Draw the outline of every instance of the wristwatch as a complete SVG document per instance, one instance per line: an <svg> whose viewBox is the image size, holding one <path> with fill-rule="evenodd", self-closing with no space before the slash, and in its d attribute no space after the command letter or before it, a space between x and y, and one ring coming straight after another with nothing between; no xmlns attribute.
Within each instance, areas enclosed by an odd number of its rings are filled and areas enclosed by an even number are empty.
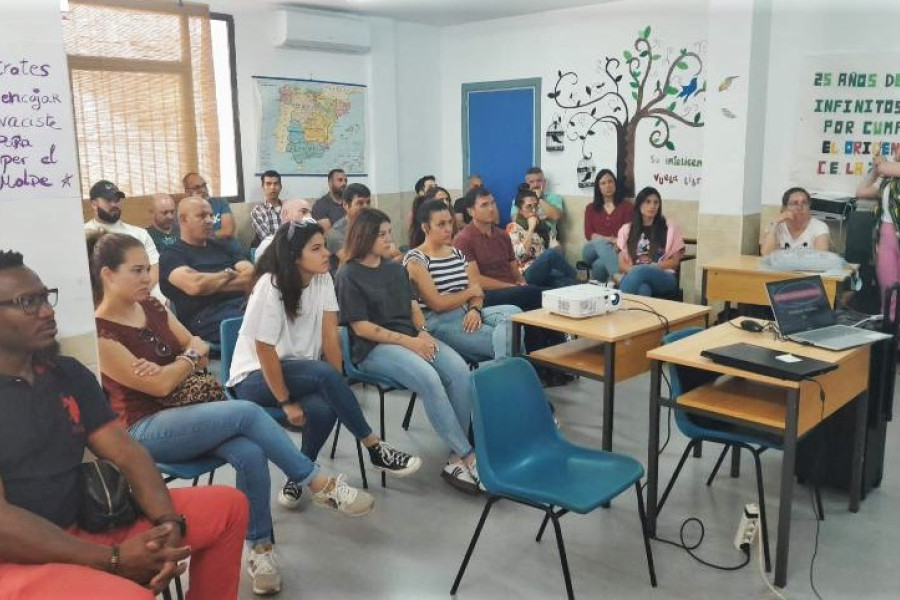
<svg viewBox="0 0 900 600"><path fill-rule="evenodd" d="M481 307L477 306L469 306L467 312L473 310L475 310L481 316L483 316L483 311Z"/></svg>
<svg viewBox="0 0 900 600"><path fill-rule="evenodd" d="M165 523L172 523L177 525L179 529L181 537L184 538L187 532L187 522L185 516L182 514L172 514L168 515L165 515L154 520L152 522L156 527Z"/></svg>
<svg viewBox="0 0 900 600"><path fill-rule="evenodd" d="M188 348L182 352L182 355L191 360L196 365L202 359L202 355L196 350L192 348Z"/></svg>

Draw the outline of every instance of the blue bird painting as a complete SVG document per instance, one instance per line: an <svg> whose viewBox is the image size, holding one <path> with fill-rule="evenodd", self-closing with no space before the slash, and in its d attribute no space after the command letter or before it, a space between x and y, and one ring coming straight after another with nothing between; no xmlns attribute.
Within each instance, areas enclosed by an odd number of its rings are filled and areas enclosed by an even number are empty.
<svg viewBox="0 0 900 600"><path fill-rule="evenodd" d="M684 103L691 96L697 93L698 84L697 77L694 77L687 86L682 86L681 90L675 98L683 98Z"/></svg>

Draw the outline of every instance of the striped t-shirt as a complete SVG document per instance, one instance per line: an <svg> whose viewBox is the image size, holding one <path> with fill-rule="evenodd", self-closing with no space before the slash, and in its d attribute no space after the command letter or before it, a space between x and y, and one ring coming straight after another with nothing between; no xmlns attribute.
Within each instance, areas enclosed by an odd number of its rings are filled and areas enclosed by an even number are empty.
<svg viewBox="0 0 900 600"><path fill-rule="evenodd" d="M467 288L469 283L466 271L467 261L460 250L452 247L450 256L442 258L431 257L416 249L411 250L404 256L403 265L407 266L410 261L415 260L423 264L429 273L439 294L447 294L461 291ZM420 306L424 309L428 309L420 297Z"/></svg>

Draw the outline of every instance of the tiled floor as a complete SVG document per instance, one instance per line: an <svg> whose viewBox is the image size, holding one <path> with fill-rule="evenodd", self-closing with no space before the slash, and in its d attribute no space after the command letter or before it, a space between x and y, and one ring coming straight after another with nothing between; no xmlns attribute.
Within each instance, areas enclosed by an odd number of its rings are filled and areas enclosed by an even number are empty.
<svg viewBox="0 0 900 600"><path fill-rule="evenodd" d="M447 452L430 427L420 406L407 433L399 427L408 396L394 393L388 399L388 439L399 448L420 453L425 461L421 471L409 479L388 481L388 488L373 487L376 509L370 516L353 520L306 503L293 513L275 505L274 512L284 587L280 597L312 599L375 598L445 599L483 506L483 500L458 493L438 477ZM653 541L659 588L650 588L641 540L634 493L627 492L614 502L611 508L584 516L570 515L561 520L577 598L676 598L772 598L761 578L756 560L737 572L717 571L692 560L683 550ZM824 599L900 598L900 520L895 512L900 506L898 425L889 426L885 481L863 503L859 514L848 513L846 493L825 489L826 520L821 525L815 571L815 584ZM538 544L533 541L541 516L537 511L501 501L493 510L457 597L461 599L528 598L563 598L565 592L552 531ZM703 520L707 536L697 552L707 560L725 565L741 563L742 555L731 546L743 505L756 497L751 461L745 456L743 477L732 480L724 471L709 489L703 484L718 453L711 447L700 460L689 460L660 519L658 534L674 540L684 519L693 515ZM601 419L600 383L584 380L550 391L565 435L576 442L599 447ZM648 376L639 377L617 386L614 448L646 462ZM782 592L791 599L815 598L808 580L816 530L808 487L797 486L794 498L788 586ZM762 455L771 530L776 531L780 452L769 452ZM328 469L345 472L355 486L360 481L352 439L344 433L334 462L323 452L319 462ZM660 464L664 484L684 446L684 439L675 431ZM360 389L356 391L372 424L377 423L377 393ZM233 470L221 470L217 482L233 483ZM240 598L254 598L245 574ZM284 477L273 468L273 495Z"/></svg>

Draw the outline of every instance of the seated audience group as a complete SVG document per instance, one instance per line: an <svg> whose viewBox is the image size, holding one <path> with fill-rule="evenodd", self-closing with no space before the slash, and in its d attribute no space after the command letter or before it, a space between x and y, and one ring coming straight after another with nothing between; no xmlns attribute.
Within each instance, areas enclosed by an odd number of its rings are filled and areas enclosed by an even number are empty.
<svg viewBox="0 0 900 600"><path fill-rule="evenodd" d="M58 290L47 288L17 252L0 251L0 384L5 406L0 435L0 596L27 591L35 597L152 598L191 562L190 598L236 598L244 538L248 549L246 564L255 594L274 594L283 587L275 550L268 462L287 476L277 501L288 509L300 508L304 486L310 489L311 502L354 517L371 513L374 497L347 484L342 474L326 475L314 461L338 421L367 449L372 467L400 477L417 473L423 460L391 446L374 433L344 377L339 325L348 327L351 360L362 370L390 378L419 396L431 426L449 450L440 476L453 486L474 495L481 489L474 451L468 437L472 406L468 365L510 355L512 314L541 307L542 291L575 284L575 270L563 257L559 227L564 211L562 197L548 192L543 171L529 168L510 208L510 223L502 229L494 197L477 174L468 179L465 196L455 202L430 174L419 179L409 221L409 252L399 253L387 214L371 207L371 191L336 168L327 174L328 192L311 205L304 199L281 200L281 175L267 170L261 177L264 200L251 210L256 266L246 259L227 200L211 198L205 178L193 171L183 178L184 199L158 193L151 198L150 227L146 230L121 222L123 194L113 182L99 180L89 191L94 216L85 225L99 349L101 386L84 366L57 353L54 311ZM614 173L606 168L596 175L592 202L585 209L583 257L596 280L615 280L622 292L662 296L675 292L684 243L678 226L663 216L661 193L649 186L640 190L631 204L620 191ZM79 476L84 448L115 465L129 484L141 517L97 535L81 529ZM781 213L761 235L761 252L800 247L828 249L828 228L809 215L810 196L801 187L785 191ZM168 490L153 462L177 463L207 456L220 458L236 469L236 490L218 486ZM223 319L242 317L226 387L237 400L226 400L223 388L206 370ZM523 339L528 350L562 342L561 334L527 326ZM278 407L303 436L299 448L263 407ZM550 370L538 369L545 385L565 384L570 378Z"/></svg>

